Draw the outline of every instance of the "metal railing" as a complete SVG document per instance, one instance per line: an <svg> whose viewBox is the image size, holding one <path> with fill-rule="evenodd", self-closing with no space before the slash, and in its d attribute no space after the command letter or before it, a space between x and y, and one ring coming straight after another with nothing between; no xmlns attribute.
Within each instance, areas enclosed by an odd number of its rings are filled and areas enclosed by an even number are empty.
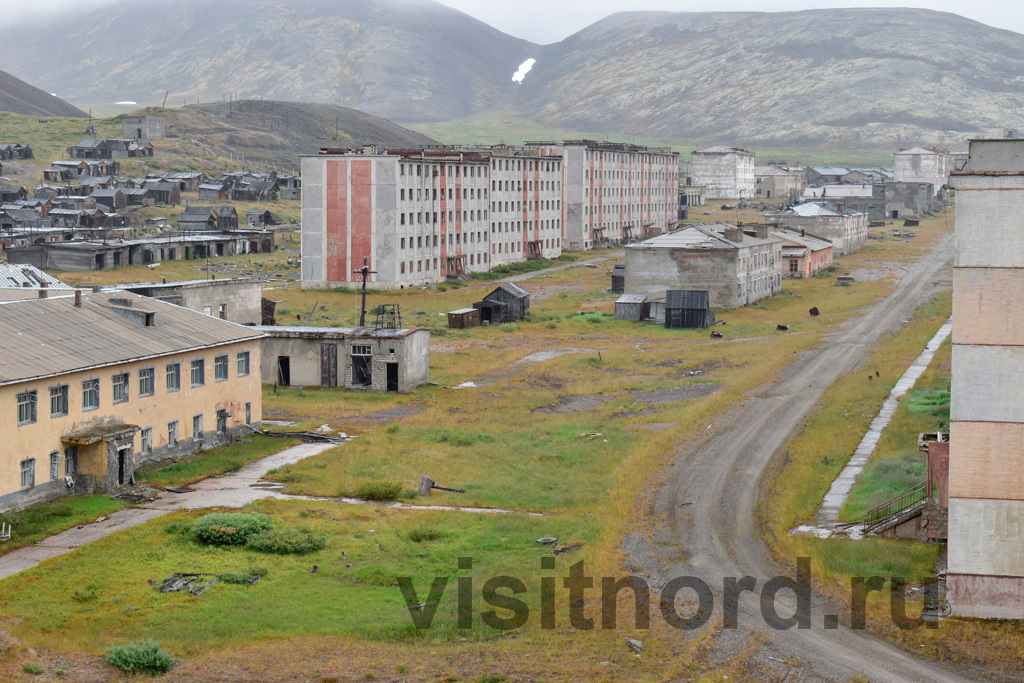
<svg viewBox="0 0 1024 683"><path fill-rule="evenodd" d="M871 509L865 513L862 523L868 531L879 523L889 519L921 504L926 499L926 483L922 482L885 502Z"/></svg>

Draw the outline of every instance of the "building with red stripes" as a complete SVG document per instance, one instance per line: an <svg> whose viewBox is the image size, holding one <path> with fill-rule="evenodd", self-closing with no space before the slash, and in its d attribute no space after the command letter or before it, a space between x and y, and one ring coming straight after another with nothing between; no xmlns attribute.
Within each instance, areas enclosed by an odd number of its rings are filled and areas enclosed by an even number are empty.
<svg viewBox="0 0 1024 683"><path fill-rule="evenodd" d="M678 154L667 148L652 148L630 144L602 142L591 140L569 140L560 144L551 142L532 142L527 144L545 154L562 156L562 247L571 251L592 249L603 244L616 244L663 233L675 224L678 187Z"/></svg>

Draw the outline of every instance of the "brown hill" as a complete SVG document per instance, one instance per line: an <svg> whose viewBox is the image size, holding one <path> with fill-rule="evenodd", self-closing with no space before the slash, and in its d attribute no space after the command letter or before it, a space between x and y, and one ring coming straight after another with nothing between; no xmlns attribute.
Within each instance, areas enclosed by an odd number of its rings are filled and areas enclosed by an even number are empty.
<svg viewBox="0 0 1024 683"><path fill-rule="evenodd" d="M0 71L0 111L33 116L86 117L87 114L67 102L21 80L4 71Z"/></svg>

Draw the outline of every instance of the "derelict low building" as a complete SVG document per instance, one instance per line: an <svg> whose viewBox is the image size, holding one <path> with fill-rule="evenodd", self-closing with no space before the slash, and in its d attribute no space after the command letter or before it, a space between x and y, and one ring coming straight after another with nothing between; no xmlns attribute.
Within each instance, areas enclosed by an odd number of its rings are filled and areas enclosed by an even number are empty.
<svg viewBox="0 0 1024 683"><path fill-rule="evenodd" d="M263 341L262 382L285 386L319 386L399 392L408 392L429 381L429 358L430 332L425 328L391 329L290 326L258 326L254 328L268 335Z"/></svg>

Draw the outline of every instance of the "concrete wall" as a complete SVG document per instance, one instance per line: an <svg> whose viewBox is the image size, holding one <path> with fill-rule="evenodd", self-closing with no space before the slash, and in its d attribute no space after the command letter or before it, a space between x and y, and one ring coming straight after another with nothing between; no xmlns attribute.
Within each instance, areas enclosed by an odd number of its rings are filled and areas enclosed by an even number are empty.
<svg viewBox="0 0 1024 683"><path fill-rule="evenodd" d="M1024 407L1020 400L1020 387L1024 377L1024 324L1019 310L1024 292L1024 238L1018 228L1024 205L1024 140L971 142L971 158L966 174L951 177L958 194L955 230L953 359L949 467L949 533L948 596L956 615L992 618L1024 618L1024 475Z"/></svg>
<svg viewBox="0 0 1024 683"><path fill-rule="evenodd" d="M122 132L124 138L129 138L133 139L137 138L153 140L154 139L161 139L165 137L165 121L163 117L157 116L142 116L130 117L126 116L122 120L123 131ZM141 128L142 136L138 135Z"/></svg>
<svg viewBox="0 0 1024 683"><path fill-rule="evenodd" d="M767 219L774 224L786 226L797 229L803 229L810 233L830 240L833 244L833 253L838 256L851 254L867 244L867 228L868 218L866 214L826 216L770 215Z"/></svg>
<svg viewBox="0 0 1024 683"><path fill-rule="evenodd" d="M694 151L691 155L691 173L693 184L706 186L707 198L729 199L750 198L755 197L754 155L746 152L738 152L722 153Z"/></svg>
<svg viewBox="0 0 1024 683"><path fill-rule="evenodd" d="M540 242L542 258L555 258L562 253L562 159L556 156L541 157L537 150L529 149L536 157L521 155L493 155L490 161L490 266L523 261L528 257L527 241Z"/></svg>
<svg viewBox="0 0 1024 683"><path fill-rule="evenodd" d="M952 158L947 152L928 152L910 154L904 153L895 153L894 158L893 180L897 182L920 183L928 183L932 185L933 195L938 193L942 186L948 182L950 173L952 169Z"/></svg>
<svg viewBox="0 0 1024 683"><path fill-rule="evenodd" d="M194 351L0 387L0 404L7 407L0 411L0 434L4 435L5 447L0 450L0 510L21 506L40 494L22 490L20 483L20 462L34 457L37 487L49 481L49 457L55 451L62 455L56 496L63 493L65 443L61 441L62 436L97 426L121 423L153 429L153 453L142 454L140 432L133 437L134 464L188 453L222 440L216 436L216 412L221 409L229 410L228 427L233 433L244 429L246 403L250 404L252 424L258 424L262 418L259 341L250 341ZM17 394L28 390L37 391L37 422L18 426L17 421ZM69 385L69 411L67 416L50 417L49 388L60 384ZM82 382L87 379L100 379L100 409L88 410L82 408ZM129 372L129 401L117 404L112 403L112 376ZM140 398L138 370L154 367L154 396ZM174 393L166 390L166 364L181 362L181 388ZM205 384L200 387L191 387L189 362L199 358L205 359ZM225 354L229 356L227 381L215 381L214 358ZM250 372L246 377L237 375L237 353L250 352ZM202 441L193 440L192 416L203 413L205 435ZM168 444L168 422L179 421L179 445L175 447ZM79 469L85 464L80 456Z"/></svg>
<svg viewBox="0 0 1024 683"><path fill-rule="evenodd" d="M192 282L173 287L162 287L130 286L126 289L143 295L162 300L196 311L206 313L209 307L209 314L219 318L221 306L225 307L227 320L241 324L258 325L262 323L262 288L259 282L227 280L211 280L199 282Z"/></svg>

